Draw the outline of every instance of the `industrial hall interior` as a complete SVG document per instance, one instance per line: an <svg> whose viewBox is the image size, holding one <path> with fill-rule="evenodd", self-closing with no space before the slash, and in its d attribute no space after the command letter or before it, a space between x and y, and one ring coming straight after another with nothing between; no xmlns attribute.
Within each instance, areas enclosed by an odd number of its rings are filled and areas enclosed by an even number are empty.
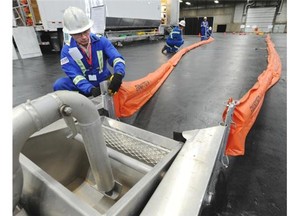
<svg viewBox="0 0 288 216"><path fill-rule="evenodd" d="M12 15L11 37L2 42L11 40L12 53L7 61L11 66L11 119L11 140L8 151L3 152L2 163L5 168L12 168L1 178L11 184L4 196L6 215L21 216L232 216L287 216L287 0L108 0L12 0L8 10ZM12 156L7 160L3 160L4 156Z"/></svg>

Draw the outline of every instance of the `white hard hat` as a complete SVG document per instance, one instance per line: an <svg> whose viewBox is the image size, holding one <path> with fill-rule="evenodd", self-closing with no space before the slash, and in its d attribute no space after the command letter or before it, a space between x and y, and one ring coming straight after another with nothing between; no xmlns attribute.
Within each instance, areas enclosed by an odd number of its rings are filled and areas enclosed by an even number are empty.
<svg viewBox="0 0 288 216"><path fill-rule="evenodd" d="M205 20L207 20L207 17L204 17Z"/></svg>
<svg viewBox="0 0 288 216"><path fill-rule="evenodd" d="M63 32L70 34L75 34L83 32L89 29L93 26L93 21L88 18L84 12L80 9L76 7L69 7L64 11L63 18Z"/></svg>
<svg viewBox="0 0 288 216"><path fill-rule="evenodd" d="M181 24L181 26L185 27L186 24L185 20L181 20L179 23L180 26Z"/></svg>

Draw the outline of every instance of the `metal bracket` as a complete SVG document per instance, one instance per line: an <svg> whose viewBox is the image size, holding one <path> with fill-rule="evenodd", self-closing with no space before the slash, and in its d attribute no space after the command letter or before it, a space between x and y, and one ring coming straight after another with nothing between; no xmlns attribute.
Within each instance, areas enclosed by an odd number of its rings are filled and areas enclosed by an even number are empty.
<svg viewBox="0 0 288 216"><path fill-rule="evenodd" d="M221 162L224 167L227 168L228 168L229 164L229 160L225 157L228 157L225 155L225 151L229 135L230 131L230 128L233 123L235 126L235 123L232 118L234 113L235 108L239 103L239 101L233 100L226 105L228 108L225 121L222 123L221 124L226 127L220 150L219 153L219 158L218 158ZM227 159L225 163L224 159L225 158Z"/></svg>
<svg viewBox="0 0 288 216"><path fill-rule="evenodd" d="M72 113L72 108L66 105L64 105L60 107L60 112L65 122L70 129L70 134L67 135L67 138L73 138L78 134L74 119L73 120Z"/></svg>
<svg viewBox="0 0 288 216"><path fill-rule="evenodd" d="M121 193L123 185L120 183L116 181L115 180L115 184L113 189L111 189L113 190L109 192L105 192L104 195L114 200L118 198Z"/></svg>
<svg viewBox="0 0 288 216"><path fill-rule="evenodd" d="M221 123L221 125L226 127L225 130L223 138L219 150L217 159L215 163L214 171L213 171L211 176L209 185L206 192L203 202L205 206L210 206L211 202L215 195L215 187L218 180L219 174L223 168L223 166L226 170L229 166L229 158L225 153L227 142L229 136L230 130L231 125L236 123L232 119L235 108L239 103L239 101L237 101L233 100L227 104L228 108L225 121Z"/></svg>
<svg viewBox="0 0 288 216"><path fill-rule="evenodd" d="M104 81L100 83L101 94L102 100L103 108L108 111L109 117L113 119L117 119L115 112L114 105L113 97L109 95L108 90L108 86L109 82L108 81Z"/></svg>

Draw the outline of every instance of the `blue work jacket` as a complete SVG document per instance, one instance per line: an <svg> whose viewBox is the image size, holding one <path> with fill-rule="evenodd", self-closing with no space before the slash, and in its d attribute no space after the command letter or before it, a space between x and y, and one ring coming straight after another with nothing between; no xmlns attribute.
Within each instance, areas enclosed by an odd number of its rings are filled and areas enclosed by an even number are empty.
<svg viewBox="0 0 288 216"><path fill-rule="evenodd" d="M201 23L201 35L204 36L205 36L209 26L208 21L204 21L204 19Z"/></svg>
<svg viewBox="0 0 288 216"><path fill-rule="evenodd" d="M90 93L93 86L99 86L99 83L107 79L111 74L108 68L107 63L112 67L113 67L114 73L120 73L124 78L125 74L125 63L124 59L121 55L117 50L107 38L90 33L92 63L90 65L87 56L82 50L73 38L71 36L70 44L65 44L61 51L61 65L62 69L66 74L81 91L86 94Z"/></svg>
<svg viewBox="0 0 288 216"><path fill-rule="evenodd" d="M169 35L166 40L166 42L168 45L174 47L172 46L177 46L179 48L184 42L182 35L182 30L178 27L180 26L175 26L177 27L174 27L172 31Z"/></svg>

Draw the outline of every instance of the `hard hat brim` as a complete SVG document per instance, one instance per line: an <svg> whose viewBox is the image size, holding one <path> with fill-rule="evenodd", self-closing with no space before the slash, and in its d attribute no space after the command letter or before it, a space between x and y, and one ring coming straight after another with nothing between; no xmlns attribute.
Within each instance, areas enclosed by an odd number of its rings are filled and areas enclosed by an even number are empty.
<svg viewBox="0 0 288 216"><path fill-rule="evenodd" d="M76 30L71 30L71 31L69 30L65 27L63 27L63 32L69 34L77 34L85 31L89 29L93 26L94 23L90 18L89 21L88 25L85 26Z"/></svg>

